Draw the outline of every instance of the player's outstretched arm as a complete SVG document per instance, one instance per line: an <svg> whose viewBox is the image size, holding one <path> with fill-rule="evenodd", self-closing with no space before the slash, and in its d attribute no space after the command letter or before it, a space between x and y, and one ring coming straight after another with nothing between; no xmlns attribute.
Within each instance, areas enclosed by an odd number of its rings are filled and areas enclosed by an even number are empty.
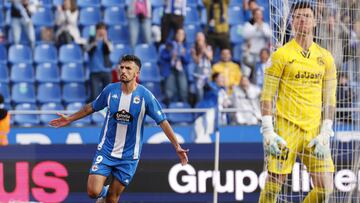
<svg viewBox="0 0 360 203"><path fill-rule="evenodd" d="M173 145L179 158L182 165L186 165L188 163L188 159L187 154L189 150L187 149L182 149L180 145L177 140L176 136L175 136L173 131L168 121L166 120L164 120L164 121L160 123L160 126L170 141Z"/></svg>
<svg viewBox="0 0 360 203"><path fill-rule="evenodd" d="M88 115L94 112L94 111L90 102L89 104L87 104L78 111L73 114L69 116L67 116L63 114L57 113L60 117L49 122L49 125L56 128L61 127L67 126L68 125L72 122L87 116Z"/></svg>

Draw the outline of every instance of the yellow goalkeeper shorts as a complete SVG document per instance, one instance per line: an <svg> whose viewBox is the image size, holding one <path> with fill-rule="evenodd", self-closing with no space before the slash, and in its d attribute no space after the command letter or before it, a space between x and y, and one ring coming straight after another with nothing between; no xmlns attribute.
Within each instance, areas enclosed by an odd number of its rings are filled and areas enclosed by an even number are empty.
<svg viewBox="0 0 360 203"><path fill-rule="evenodd" d="M314 147L308 148L307 146L311 140L317 136L319 132L318 129L311 131L305 131L300 128L292 123L279 117L276 121L276 127L275 132L283 138L287 143L287 147L284 149L282 149L282 154L278 156L267 155L267 168L269 172L277 174L287 174L291 173L292 169L297 157L299 157L301 161L306 167L308 172L334 172L334 165L331 157L324 159L319 159L315 156L313 154Z"/></svg>

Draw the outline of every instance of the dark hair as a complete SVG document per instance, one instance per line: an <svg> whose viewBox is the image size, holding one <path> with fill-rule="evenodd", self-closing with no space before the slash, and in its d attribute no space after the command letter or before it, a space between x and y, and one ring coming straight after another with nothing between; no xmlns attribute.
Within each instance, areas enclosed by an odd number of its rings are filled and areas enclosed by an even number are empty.
<svg viewBox="0 0 360 203"><path fill-rule="evenodd" d="M98 22L100 23L96 24L96 30L102 29L106 29L107 27L105 23L102 22Z"/></svg>
<svg viewBox="0 0 360 203"><path fill-rule="evenodd" d="M292 5L291 9L291 13L293 13L296 11L294 10L300 9L304 9L308 8L311 9L315 17L315 11L313 6L310 2L306 1L299 1L297 2L296 3Z"/></svg>
<svg viewBox="0 0 360 203"><path fill-rule="evenodd" d="M133 55L125 55L121 57L120 62L120 63L130 61L134 62L139 68L140 70L141 68L141 61L137 56Z"/></svg>
<svg viewBox="0 0 360 203"><path fill-rule="evenodd" d="M260 51L260 55L262 52L266 52L269 56L270 54L270 50L267 48L262 48Z"/></svg>
<svg viewBox="0 0 360 203"><path fill-rule="evenodd" d="M212 81L215 81L218 77L220 74L219 72L214 72L216 73L213 73L211 77L212 77Z"/></svg>

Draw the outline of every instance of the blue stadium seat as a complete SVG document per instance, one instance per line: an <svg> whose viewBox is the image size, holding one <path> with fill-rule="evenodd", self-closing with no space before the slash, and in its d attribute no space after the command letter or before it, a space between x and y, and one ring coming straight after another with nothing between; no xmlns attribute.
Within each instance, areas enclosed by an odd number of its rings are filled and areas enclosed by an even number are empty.
<svg viewBox="0 0 360 203"><path fill-rule="evenodd" d="M163 7L164 5L164 0L151 0L151 4L153 8L154 9L159 7Z"/></svg>
<svg viewBox="0 0 360 203"><path fill-rule="evenodd" d="M82 64L76 63L67 63L63 65L61 69L61 80L64 82L85 82L85 72Z"/></svg>
<svg viewBox="0 0 360 203"><path fill-rule="evenodd" d="M10 103L10 97L11 97L8 83L0 82L0 93L3 95L5 103Z"/></svg>
<svg viewBox="0 0 360 203"><path fill-rule="evenodd" d="M207 16L207 12L206 8L201 8L200 13L201 17L200 15L200 24L205 27L208 23L207 20L208 22Z"/></svg>
<svg viewBox="0 0 360 203"><path fill-rule="evenodd" d="M167 116L169 120L171 123L182 124L188 124L194 121L194 115L191 113L168 113ZM192 107L187 103L183 102L172 102L169 104L169 108L172 109L190 108Z"/></svg>
<svg viewBox="0 0 360 203"><path fill-rule="evenodd" d="M100 0L77 0L77 5L80 7L96 7L100 6Z"/></svg>
<svg viewBox="0 0 360 203"><path fill-rule="evenodd" d="M104 23L111 26L114 25L127 25L127 18L126 14L125 9L124 7L112 6L114 7L107 7L104 12Z"/></svg>
<svg viewBox="0 0 360 203"><path fill-rule="evenodd" d="M103 124L105 119L106 114L106 110L105 112L101 111L96 111L98 112L94 112L91 116L91 119L94 124L99 125L99 126Z"/></svg>
<svg viewBox="0 0 360 203"><path fill-rule="evenodd" d="M62 97L65 103L80 102L85 102L87 98L86 89L83 83L65 83L63 86Z"/></svg>
<svg viewBox="0 0 360 203"><path fill-rule="evenodd" d="M242 24L244 23L244 20L243 11L240 6L236 6L232 7L229 7L228 12L228 22L230 26Z"/></svg>
<svg viewBox="0 0 360 203"><path fill-rule="evenodd" d="M37 101L40 103L46 103L51 102L60 103L62 98L61 97L61 89L59 84L57 83L42 83L38 85L37 92Z"/></svg>
<svg viewBox="0 0 360 203"><path fill-rule="evenodd" d="M202 3L202 1L196 0L187 0L187 4L186 5L190 7L201 7Z"/></svg>
<svg viewBox="0 0 360 203"><path fill-rule="evenodd" d="M9 81L9 73L7 65L4 63L0 63L0 83L8 83Z"/></svg>
<svg viewBox="0 0 360 203"><path fill-rule="evenodd" d="M132 54L133 52L131 46L122 44L116 44L113 49L110 55L110 59L113 64L117 64L122 56L126 54Z"/></svg>
<svg viewBox="0 0 360 203"><path fill-rule="evenodd" d="M152 92L155 97L160 101L164 98L164 96L161 91L161 87L159 82L142 82L141 84L145 87L151 92Z"/></svg>
<svg viewBox="0 0 360 203"><path fill-rule="evenodd" d="M5 17L3 13L4 12L0 12L0 27L4 27L6 25L5 21Z"/></svg>
<svg viewBox="0 0 360 203"><path fill-rule="evenodd" d="M184 28L186 35L186 42L187 44L191 44L191 45L195 42L196 38L196 34L201 31L200 27L198 25L192 24L188 24L190 25L185 25Z"/></svg>
<svg viewBox="0 0 360 203"><path fill-rule="evenodd" d="M64 0L53 0L53 5L55 6L62 5Z"/></svg>
<svg viewBox="0 0 360 203"><path fill-rule="evenodd" d="M8 58L9 56L9 62L14 63L32 63L32 52L31 48L25 45L20 45L11 45L9 49Z"/></svg>
<svg viewBox="0 0 360 203"><path fill-rule="evenodd" d="M52 44L40 44L36 46L34 54L34 61L37 63L43 63L48 62L53 63L57 63L58 61L57 57L58 55L56 47Z"/></svg>
<svg viewBox="0 0 360 203"><path fill-rule="evenodd" d="M120 6L124 6L125 4L125 0L102 0L101 3L101 5L105 7Z"/></svg>
<svg viewBox="0 0 360 203"><path fill-rule="evenodd" d="M42 64L38 64L36 68L36 76L35 74L36 81L41 83L46 82L60 82L60 76L59 69L57 65L52 63L40 63Z"/></svg>
<svg viewBox="0 0 360 203"><path fill-rule="evenodd" d="M232 44L236 44L243 43L244 39L242 35L243 31L243 25L235 25L230 28L230 41Z"/></svg>
<svg viewBox="0 0 360 203"><path fill-rule="evenodd" d="M161 21L163 14L164 8L162 7L156 7L158 8L154 8L152 12L152 24L155 25L161 25Z"/></svg>
<svg viewBox="0 0 360 203"><path fill-rule="evenodd" d="M7 53L6 47L4 45L0 45L0 63L7 63L8 58Z"/></svg>
<svg viewBox="0 0 360 203"><path fill-rule="evenodd" d="M83 61L83 56L81 48L76 44L65 44L67 45L62 45L59 50L59 58L60 62L65 63L72 63L70 62L78 63L82 63Z"/></svg>
<svg viewBox="0 0 360 203"><path fill-rule="evenodd" d="M127 26L117 25L113 26L110 26L108 30L108 38L115 44L129 44L130 42L130 36L129 31Z"/></svg>
<svg viewBox="0 0 360 203"><path fill-rule="evenodd" d="M144 62L157 62L158 58L158 54L154 45L152 44L139 44L135 46L134 54L140 58Z"/></svg>
<svg viewBox="0 0 360 203"><path fill-rule="evenodd" d="M187 7L186 10L186 14L184 24L187 25L191 24L196 25L200 25L200 21L199 20L200 18L199 13L196 7Z"/></svg>
<svg viewBox="0 0 360 203"><path fill-rule="evenodd" d="M89 125L91 122L91 116L86 116L88 117L85 117L81 119L71 123L72 126L75 126L80 127L85 125ZM73 102L75 103L71 103L66 106L66 110L71 111L75 111L75 112L79 110L83 107L84 103L78 102Z"/></svg>
<svg viewBox="0 0 360 203"><path fill-rule="evenodd" d="M16 104L21 103L35 103L36 101L35 89L34 84L30 83L15 83L12 87L12 91L11 89L12 95L11 94L12 100L12 102Z"/></svg>
<svg viewBox="0 0 360 203"><path fill-rule="evenodd" d="M62 104L58 103L46 103L41 105L40 109L44 111L59 111L64 110L64 108ZM56 113L52 113L54 114L41 114L40 117L40 121L43 125L47 126L50 121L59 117Z"/></svg>
<svg viewBox="0 0 360 203"><path fill-rule="evenodd" d="M32 21L35 26L43 26L52 27L54 24L54 16L52 11L51 8L44 7L40 7L32 16Z"/></svg>
<svg viewBox="0 0 360 203"><path fill-rule="evenodd" d="M237 7L235 6L239 7L243 6L243 0L230 0L229 7L229 8L232 7Z"/></svg>
<svg viewBox="0 0 360 203"><path fill-rule="evenodd" d="M159 69L157 63L150 62L146 62L142 64L141 72L140 77L140 81L143 82L159 82L161 81L161 77Z"/></svg>
<svg viewBox="0 0 360 203"><path fill-rule="evenodd" d="M243 49L242 44L238 44L234 46L233 49L233 60L236 62L241 63L242 59L242 50L243 52L242 47Z"/></svg>
<svg viewBox="0 0 360 203"><path fill-rule="evenodd" d="M31 83L35 82L35 74L34 69L32 65L27 63L16 63L18 64L14 64L11 68L10 79L12 82L27 82Z"/></svg>
<svg viewBox="0 0 360 203"><path fill-rule="evenodd" d="M92 25L88 26L84 26L81 31L81 34L82 38L87 39L89 39L90 36L95 36L96 32L96 30L95 25Z"/></svg>
<svg viewBox="0 0 360 203"><path fill-rule="evenodd" d="M48 8L51 8L53 5L53 1L51 0L40 0L39 2L41 6Z"/></svg>
<svg viewBox="0 0 360 203"><path fill-rule="evenodd" d="M95 25L101 21L101 12L99 8L97 7L85 7L80 10L80 14L79 21L80 25L84 26Z"/></svg>
<svg viewBox="0 0 360 203"><path fill-rule="evenodd" d="M31 127L37 125L41 124L40 123L39 115L35 114L16 114L14 117L15 124L24 127ZM24 104L20 104L16 105L15 110L19 111L30 110L37 110L37 108L35 104L23 103Z"/></svg>

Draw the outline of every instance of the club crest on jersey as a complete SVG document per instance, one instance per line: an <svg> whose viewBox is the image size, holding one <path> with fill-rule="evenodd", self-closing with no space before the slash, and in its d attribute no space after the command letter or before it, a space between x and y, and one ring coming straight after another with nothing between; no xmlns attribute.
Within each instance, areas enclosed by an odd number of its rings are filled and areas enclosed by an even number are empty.
<svg viewBox="0 0 360 203"><path fill-rule="evenodd" d="M119 123L127 125L130 124L131 121L132 123L133 117L130 113L123 109L123 110L116 112L113 117L114 117L115 120Z"/></svg>
<svg viewBox="0 0 360 203"><path fill-rule="evenodd" d="M91 169L93 171L97 171L99 169L97 164L94 164Z"/></svg>
<svg viewBox="0 0 360 203"><path fill-rule="evenodd" d="M326 64L325 63L322 57L317 57L317 61L318 65L322 66Z"/></svg>
<svg viewBox="0 0 360 203"><path fill-rule="evenodd" d="M140 97L139 96L135 96L133 100L134 105L135 104L139 104L140 102Z"/></svg>

